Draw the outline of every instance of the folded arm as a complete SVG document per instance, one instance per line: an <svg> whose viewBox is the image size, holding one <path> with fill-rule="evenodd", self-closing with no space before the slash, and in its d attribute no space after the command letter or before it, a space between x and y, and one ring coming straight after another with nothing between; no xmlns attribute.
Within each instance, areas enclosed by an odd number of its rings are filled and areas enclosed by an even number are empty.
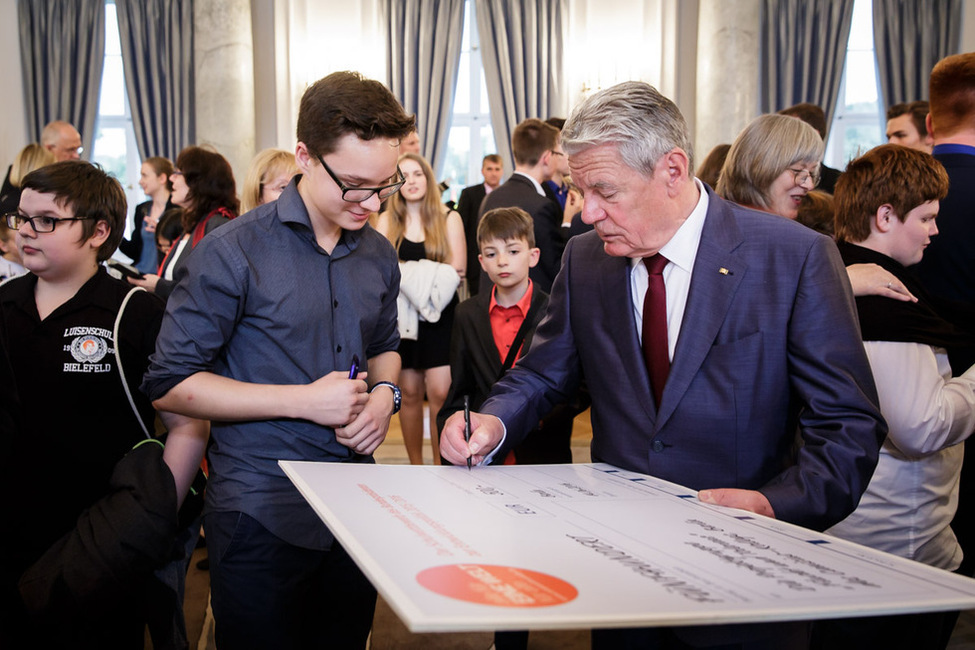
<svg viewBox="0 0 975 650"><path fill-rule="evenodd" d="M366 390L365 373L360 373L359 379L349 379L346 372L334 371L308 384L279 385L248 383L205 371L190 375L153 402L157 409L202 419L226 421L239 421L289 418L309 420L328 427L344 426L363 410L369 396Z"/></svg>

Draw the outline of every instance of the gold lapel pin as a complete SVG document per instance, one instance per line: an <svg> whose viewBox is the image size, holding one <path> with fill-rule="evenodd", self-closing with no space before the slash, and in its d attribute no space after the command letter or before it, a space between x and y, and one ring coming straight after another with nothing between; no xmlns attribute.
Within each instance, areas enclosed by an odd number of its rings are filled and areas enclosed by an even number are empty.
<svg viewBox="0 0 975 650"><path fill-rule="evenodd" d="M730 271L726 268L725 267L721 267L719 270L719 273L723 275L730 275Z"/></svg>

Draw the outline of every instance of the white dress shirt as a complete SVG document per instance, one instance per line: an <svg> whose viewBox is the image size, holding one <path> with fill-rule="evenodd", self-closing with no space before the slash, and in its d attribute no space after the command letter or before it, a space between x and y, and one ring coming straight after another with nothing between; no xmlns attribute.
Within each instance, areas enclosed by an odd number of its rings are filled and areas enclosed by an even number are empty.
<svg viewBox="0 0 975 650"><path fill-rule="evenodd" d="M700 198L694 209L672 238L658 252L669 260L663 271L666 294L669 356L672 362L683 318L693 270L709 203L708 195L701 181L695 178L695 183L700 191ZM631 297L638 337L642 346L642 330L644 298L649 284L649 274L641 258L632 258L630 276Z"/></svg>
<svg viewBox="0 0 975 650"><path fill-rule="evenodd" d="M889 432L881 450L877 468L856 510L848 518L826 531L841 538L946 570L955 570L961 562L962 552L949 525L957 508L958 486L964 451L964 441L975 429L975 366L953 379L945 350L920 343L880 341L869 341L864 344L878 391L881 412L888 422Z"/></svg>

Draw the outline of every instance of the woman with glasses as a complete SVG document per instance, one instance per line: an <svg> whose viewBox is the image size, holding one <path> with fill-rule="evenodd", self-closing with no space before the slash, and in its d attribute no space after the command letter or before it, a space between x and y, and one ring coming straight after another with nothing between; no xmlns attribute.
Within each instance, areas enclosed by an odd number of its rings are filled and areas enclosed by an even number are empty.
<svg viewBox="0 0 975 650"><path fill-rule="evenodd" d="M184 148L177 158L176 167L170 177L172 187L171 202L183 209L182 218L183 236L174 243L159 267L159 275L148 274L142 279L128 279L132 283L146 288L167 300L176 280L177 273L192 250L206 234L237 216L238 204L235 181L230 164L221 154L196 146Z"/></svg>
<svg viewBox="0 0 975 650"><path fill-rule="evenodd" d="M269 148L258 153L252 161L244 181L241 197L241 215L268 202L276 200L298 172L295 156L292 152L279 149Z"/></svg>
<svg viewBox="0 0 975 650"><path fill-rule="evenodd" d="M817 186L820 179L820 166L824 153L824 142L815 129L797 118L775 114L766 114L758 117L746 126L731 146L715 189L720 196L747 207L795 220L804 197ZM917 301L905 285L892 274L875 264L858 264L847 267L854 295L877 295L907 301Z"/></svg>
<svg viewBox="0 0 975 650"><path fill-rule="evenodd" d="M402 274L399 313L401 340L399 351L402 361L400 380L402 404L399 416L407 453L412 464L423 464L423 434L424 428L423 405L424 394L429 402L433 459L435 465L440 463L436 417L445 400L450 384L449 351L454 309L458 303L456 289L466 270L466 245L462 221L459 214L441 204L439 185L428 162L416 153L406 153L399 158L399 166L405 181L399 193L390 197L385 211L378 217L377 230L388 238L398 252ZM418 308L424 320L418 318L415 331L410 325L413 320L409 310ZM422 296L422 306L413 301ZM438 299L446 304L436 309ZM440 291L425 291L431 287Z"/></svg>
<svg viewBox="0 0 975 650"><path fill-rule="evenodd" d="M795 118L773 114L760 116L744 128L729 150L716 187L718 194L739 204L792 219L797 217L800 200L818 184L820 163L824 154L824 142L811 126Z"/></svg>

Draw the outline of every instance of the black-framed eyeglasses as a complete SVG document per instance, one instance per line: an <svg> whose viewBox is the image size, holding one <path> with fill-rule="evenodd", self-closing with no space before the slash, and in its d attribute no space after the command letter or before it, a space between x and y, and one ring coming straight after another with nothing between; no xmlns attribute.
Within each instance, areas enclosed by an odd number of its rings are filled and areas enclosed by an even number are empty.
<svg viewBox="0 0 975 650"><path fill-rule="evenodd" d="M30 223L33 230L37 233L49 233L54 231L57 224L64 221L77 221L94 219L91 217L72 217L68 218L64 217L38 216L32 217L18 213L9 213L3 216L5 221L9 229L19 230L24 223Z"/></svg>
<svg viewBox="0 0 975 650"><path fill-rule="evenodd" d="M789 171L794 175L794 182L796 186L804 185L807 180L812 179L814 189L819 183L820 179L820 175L819 171L812 172L802 169L795 169L789 168Z"/></svg>
<svg viewBox="0 0 975 650"><path fill-rule="evenodd" d="M345 185L330 168L324 160L321 155L317 155L319 160L328 174L334 181L342 192L342 199L348 202L361 203L371 198L374 194L378 194L380 199L384 200L397 192L406 182L405 177L397 164L397 173L399 180L391 184L373 188L357 187L351 188Z"/></svg>

